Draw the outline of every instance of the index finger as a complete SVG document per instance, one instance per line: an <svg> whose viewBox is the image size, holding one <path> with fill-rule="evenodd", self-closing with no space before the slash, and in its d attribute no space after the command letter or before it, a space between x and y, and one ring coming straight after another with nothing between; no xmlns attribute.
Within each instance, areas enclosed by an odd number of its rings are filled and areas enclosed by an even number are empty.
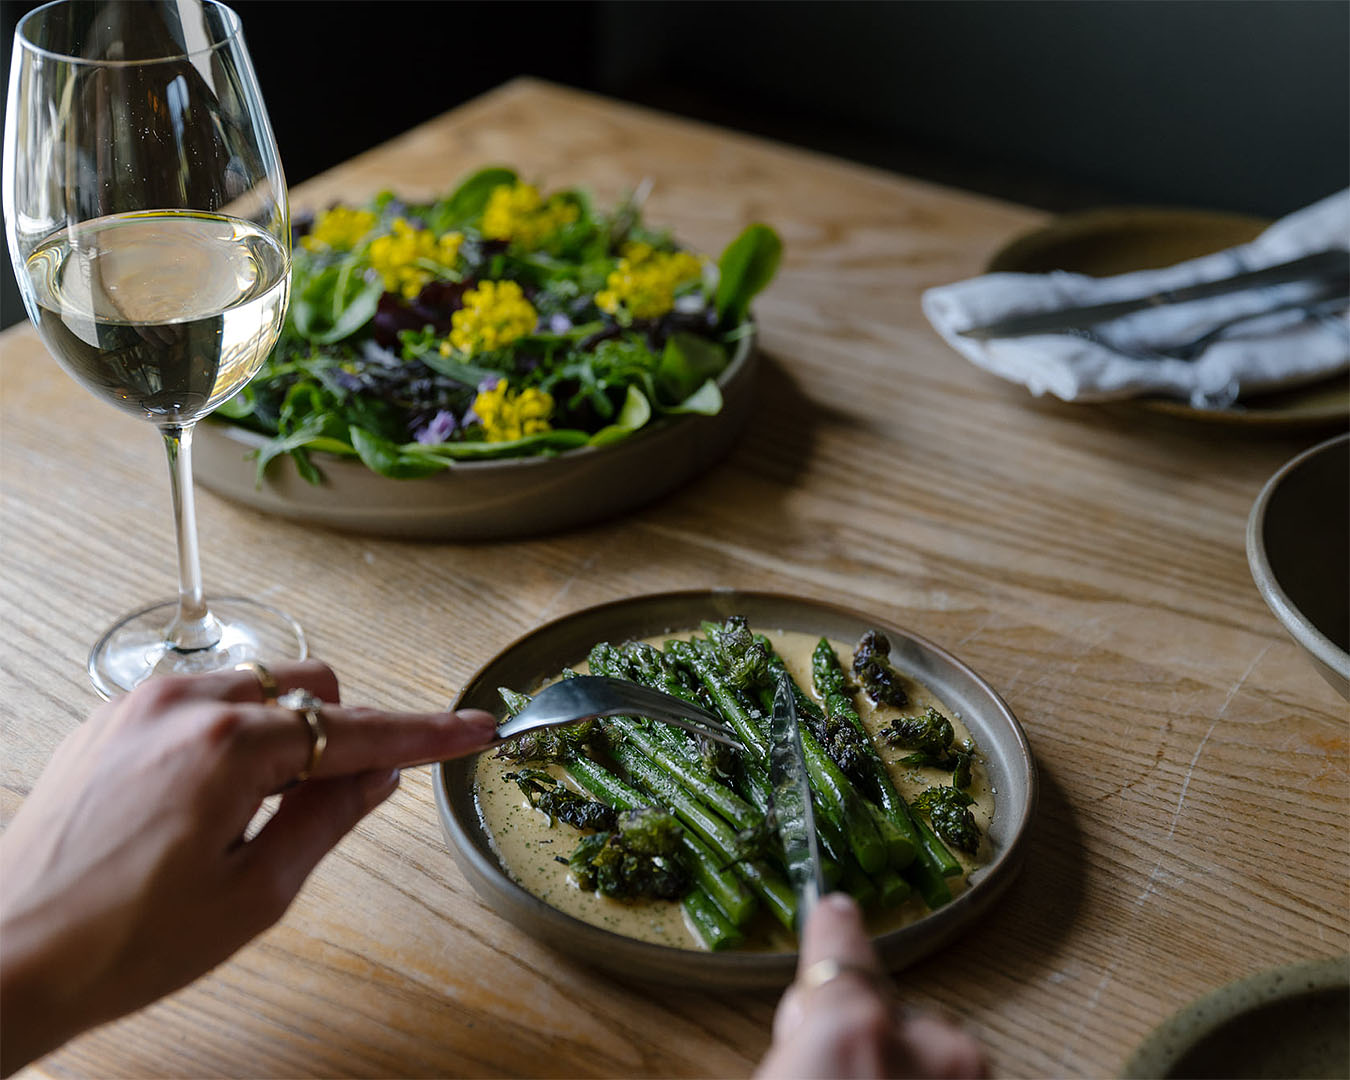
<svg viewBox="0 0 1350 1080"><path fill-rule="evenodd" d="M496 736L496 719L489 713L477 709L420 713L394 712L368 707L349 707L324 702L316 711L326 738L324 751L310 773L313 778L327 778L412 766L459 757L488 747ZM265 767L253 773L268 791L280 788L309 766L313 747L311 731L302 711L267 705L251 727L249 755L261 744Z"/></svg>

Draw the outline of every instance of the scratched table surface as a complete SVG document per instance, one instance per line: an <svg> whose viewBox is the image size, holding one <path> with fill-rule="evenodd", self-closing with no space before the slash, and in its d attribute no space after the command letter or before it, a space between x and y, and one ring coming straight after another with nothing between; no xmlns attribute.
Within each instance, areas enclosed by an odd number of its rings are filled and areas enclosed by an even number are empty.
<svg viewBox="0 0 1350 1080"><path fill-rule="evenodd" d="M1043 788L1024 870L995 911L897 980L907 1001L959 1014L984 1044L997 1076L1111 1075L1152 1027L1201 992L1271 965L1343 953L1350 942L1350 821L1346 709L1265 608L1247 572L1243 531L1252 500L1274 470L1325 432L1255 433L1144 413L1041 401L972 367L941 343L919 311L923 289L974 275L1001 244L1044 220L1038 212L522 80L442 116L296 189L297 211L388 189L430 197L476 166L507 163L550 187L584 184L606 203L650 176L647 216L699 250L717 251L749 221L773 222L787 245L780 276L758 302L763 362L753 419L727 458L665 499L623 519L531 541L461 544L373 540L292 524L198 493L204 575L211 591L257 595L295 613L344 680L344 698L413 709L444 703L494 653L541 622L602 601L673 589L723 586L786 592L842 603L908 627L962 657L1006 698L1029 734ZM766 1047L775 993L694 993L621 982L563 958L499 918L466 884L436 824L429 770L420 769L322 863L280 923L199 982L140 1013L85 1034L32 1068L50 1076L733 1076L749 1074ZM88 645L117 614L174 590L172 534L162 451L152 429L73 387L26 325L3 334L2 644L3 820L9 821L56 746L96 703L83 666Z"/></svg>

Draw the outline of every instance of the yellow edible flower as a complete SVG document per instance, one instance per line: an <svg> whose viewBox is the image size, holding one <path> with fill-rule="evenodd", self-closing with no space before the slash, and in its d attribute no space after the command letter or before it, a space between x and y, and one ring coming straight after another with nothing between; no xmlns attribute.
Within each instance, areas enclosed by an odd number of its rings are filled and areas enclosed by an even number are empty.
<svg viewBox="0 0 1350 1080"><path fill-rule="evenodd" d="M472 407L484 430L485 439L490 442L510 441L550 430L549 418L553 409L553 400L550 394L537 388L529 388L516 392L510 390L505 380L499 380L493 388L478 392Z"/></svg>
<svg viewBox="0 0 1350 1080"><path fill-rule="evenodd" d="M512 185L500 185L491 192L483 216L481 228L485 238L512 241L524 247L535 247L565 225L578 220L579 208L572 202L559 196L552 196L546 202L534 186L518 182Z"/></svg>
<svg viewBox="0 0 1350 1080"><path fill-rule="evenodd" d="M431 230L416 229L400 216L393 221L391 233L379 236L370 243L369 254L372 267L380 274L386 291L399 293L406 299L414 299L428 282L445 271L453 270L463 237L459 232L449 232L437 238Z"/></svg>
<svg viewBox="0 0 1350 1080"><path fill-rule="evenodd" d="M300 240L305 250L312 252L349 250L357 246L376 225L377 215L369 210L355 209L339 205L322 212L316 217L310 232Z"/></svg>
<svg viewBox="0 0 1350 1080"><path fill-rule="evenodd" d="M646 319L656 318L673 309L677 287L701 277L702 260L687 252L657 252L647 243L638 242L625 245L618 265L607 277L606 288L596 294L595 301L600 309L612 315L625 311L631 318Z"/></svg>
<svg viewBox="0 0 1350 1080"><path fill-rule="evenodd" d="M453 313L449 338L441 343L440 352L448 357L452 349L471 356L475 353L503 348L519 338L533 331L538 321L537 313L525 297L519 285L512 281L485 281L464 294L462 307Z"/></svg>

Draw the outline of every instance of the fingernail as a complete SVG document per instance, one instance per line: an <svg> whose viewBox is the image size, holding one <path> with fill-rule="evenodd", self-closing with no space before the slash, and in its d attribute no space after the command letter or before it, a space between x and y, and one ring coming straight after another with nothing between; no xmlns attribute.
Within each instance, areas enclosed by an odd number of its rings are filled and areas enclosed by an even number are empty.
<svg viewBox="0 0 1350 1080"><path fill-rule="evenodd" d="M820 903L826 905L835 913L841 915L858 913L858 908L856 902L847 892L833 892L821 898Z"/></svg>
<svg viewBox="0 0 1350 1080"><path fill-rule="evenodd" d="M459 722L470 728L474 735L485 742L495 736L497 727L496 720L491 714L480 710L473 709L453 714Z"/></svg>

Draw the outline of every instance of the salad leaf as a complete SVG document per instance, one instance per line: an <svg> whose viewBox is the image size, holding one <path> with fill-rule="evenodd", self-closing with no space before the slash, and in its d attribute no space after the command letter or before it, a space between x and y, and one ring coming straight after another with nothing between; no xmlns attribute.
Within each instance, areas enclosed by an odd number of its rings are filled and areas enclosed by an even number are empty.
<svg viewBox="0 0 1350 1080"><path fill-rule="evenodd" d="M667 398L679 401L686 399L703 383L721 373L728 364L726 348L713 341L682 330L671 335L661 355L656 375L657 385Z"/></svg>
<svg viewBox="0 0 1350 1080"><path fill-rule="evenodd" d="M719 281L715 298L715 307L722 326L733 326L745 321L751 301L772 280L781 259L782 244L777 232L764 224L751 224L725 250L719 261Z"/></svg>
<svg viewBox="0 0 1350 1080"><path fill-rule="evenodd" d="M422 448L422 452L428 455L449 460L473 460L521 456L548 451L557 452L578 448L587 444L589 436L586 432L573 429L556 429L523 437L519 439L499 441L448 442Z"/></svg>
<svg viewBox="0 0 1350 1080"><path fill-rule="evenodd" d="M471 222L482 214L494 188L515 184L518 178L515 171L504 167L488 167L472 174L461 182L447 198L436 204L427 224L435 231L440 232Z"/></svg>
<svg viewBox="0 0 1350 1080"><path fill-rule="evenodd" d="M649 398L634 384L628 384L624 403L613 423L603 428L590 437L589 444L593 446L602 446L621 440L645 425L653 414Z"/></svg>
<svg viewBox="0 0 1350 1080"><path fill-rule="evenodd" d="M443 466L440 461L395 444L353 424L350 429L351 441L362 462L374 471L386 477L401 479L419 478L441 471Z"/></svg>
<svg viewBox="0 0 1350 1080"><path fill-rule="evenodd" d="M331 344L353 335L374 317L383 288L379 278L367 281L353 260L345 260L320 271L299 289L291 305L290 314L295 327L301 336L315 344Z"/></svg>
<svg viewBox="0 0 1350 1080"><path fill-rule="evenodd" d="M673 415L686 414L715 415L721 411L723 404L723 398L720 388L714 379L708 379L704 384L677 405L664 408L662 412Z"/></svg>

